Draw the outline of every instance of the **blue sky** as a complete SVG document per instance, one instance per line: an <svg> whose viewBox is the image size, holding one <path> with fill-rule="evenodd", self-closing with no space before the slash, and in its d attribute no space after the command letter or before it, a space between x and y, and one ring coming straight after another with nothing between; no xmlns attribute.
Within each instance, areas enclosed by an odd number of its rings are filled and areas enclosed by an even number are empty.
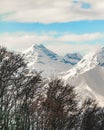
<svg viewBox="0 0 104 130"><path fill-rule="evenodd" d="M45 32L49 32L54 31L52 32L67 33L74 33L78 34L89 33L100 32L104 33L104 20L97 20L89 21L85 20L87 21L78 21L63 23L53 23L49 24L35 23L27 23L11 22L2 22L1 20L0 25L0 33L10 32L11 33L20 31L25 32L35 32L40 33Z"/></svg>
<svg viewBox="0 0 104 130"><path fill-rule="evenodd" d="M78 51L76 52L86 53L93 50L100 46L100 47L104 45L104 0L93 0L80 0L52 0L54 1L46 0L35 1L33 0L10 0L12 1L6 0L1 0L0 7L0 44L6 46L11 49L16 50L24 50L31 46L33 44L43 44L50 49L62 55L66 53L74 52Z"/></svg>

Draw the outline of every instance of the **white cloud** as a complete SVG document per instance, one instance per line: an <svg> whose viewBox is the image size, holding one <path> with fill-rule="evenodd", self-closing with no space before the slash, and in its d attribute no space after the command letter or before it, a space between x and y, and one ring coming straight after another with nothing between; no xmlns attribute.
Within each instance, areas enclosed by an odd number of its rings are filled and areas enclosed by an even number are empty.
<svg viewBox="0 0 104 130"><path fill-rule="evenodd" d="M78 0L77 4L73 2L73 0L35 0L0 0L0 14L2 14L2 18L0 19L7 21L11 21L28 22L34 22L47 23L60 22L64 22L80 20L94 20L103 19L104 21L104 0ZM83 3L89 3L91 7L87 9L81 7Z"/></svg>
<svg viewBox="0 0 104 130"><path fill-rule="evenodd" d="M58 54L63 55L65 55L67 53L71 53L78 52L84 54L94 50L99 47L101 47L101 45L96 43L94 44L90 44L92 45L88 44L84 43L86 44L77 43L79 44L71 44L73 43L68 44L60 43L61 44L57 44L51 45L53 44L47 45L47 47Z"/></svg>
<svg viewBox="0 0 104 130"><path fill-rule="evenodd" d="M56 53L63 54L71 52L87 52L91 50L97 46L99 45L97 44L87 44L86 41L90 42L90 43L94 40L95 40L99 39L100 42L100 37L101 38L104 37L104 34L102 33L83 34L82 35L72 34L67 34L63 36L57 37L53 35L55 34L50 32L47 34L41 34L41 35L34 33L9 33L1 34L0 37L0 45L8 47L10 49L20 51L24 50L30 47L31 45L36 44L42 44L49 48L50 49L56 52ZM73 45L72 42L75 42Z"/></svg>
<svg viewBox="0 0 104 130"><path fill-rule="evenodd" d="M61 37L60 36L60 41L68 42L69 41L83 42L85 41L96 40L97 39L104 38L104 34L99 32L98 33L86 34L76 35L78 34L68 34Z"/></svg>

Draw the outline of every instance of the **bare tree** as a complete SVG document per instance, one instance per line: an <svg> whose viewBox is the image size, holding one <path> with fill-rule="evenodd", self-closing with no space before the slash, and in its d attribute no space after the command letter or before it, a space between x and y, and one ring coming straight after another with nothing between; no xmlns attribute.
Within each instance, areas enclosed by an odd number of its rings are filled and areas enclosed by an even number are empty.
<svg viewBox="0 0 104 130"><path fill-rule="evenodd" d="M74 126L76 121L75 116L77 109L77 103L76 96L77 96L75 92L73 87L69 85L65 85L63 81L59 79L54 79L56 80L51 80L48 84L48 89L46 94L46 98L45 99L41 101L41 114L39 114L39 121L38 126L39 124L40 129L51 130L71 130Z"/></svg>
<svg viewBox="0 0 104 130"><path fill-rule="evenodd" d="M31 104L35 97L35 92L38 87L40 87L41 81L42 81L41 78L40 74L36 73L34 74L29 72L29 71L26 67L26 63L25 63L22 55L16 54L12 52L7 51L6 48L0 47L0 129L5 130L18 130L30 130L31 124L31 116L30 118L29 108Z"/></svg>
<svg viewBox="0 0 104 130"><path fill-rule="evenodd" d="M87 99L83 104L81 109L82 109L81 113L79 114L81 114L80 118L81 116L81 120L80 124L81 122L80 126L80 130L89 130L87 129L92 130L103 130L104 128L104 108L103 108L99 106L98 105L96 101L92 99Z"/></svg>
<svg viewBox="0 0 104 130"><path fill-rule="evenodd" d="M95 100L89 99L85 100L80 109L79 106L79 102L81 102L77 100L77 95L73 87L67 84L66 84L61 80L57 78L51 80L47 82L44 82L43 78L41 77L40 73L36 73L30 72L30 71L27 67L26 63L24 60L23 56L20 55L13 52L8 51L5 47L0 47L0 130L104 130L104 108L98 106L98 105Z"/></svg>

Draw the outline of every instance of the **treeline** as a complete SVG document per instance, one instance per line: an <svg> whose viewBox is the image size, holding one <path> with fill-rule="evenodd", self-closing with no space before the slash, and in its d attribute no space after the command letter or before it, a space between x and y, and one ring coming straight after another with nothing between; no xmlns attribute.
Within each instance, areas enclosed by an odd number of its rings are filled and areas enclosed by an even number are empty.
<svg viewBox="0 0 104 130"><path fill-rule="evenodd" d="M81 105L77 95L77 94L72 86L66 84L61 80L57 78L49 81L45 80L39 73L33 73L29 70L28 69L23 57L23 56L8 51L4 48L0 46L0 130L104 130L104 108L98 107L97 102L91 99L86 99Z"/></svg>

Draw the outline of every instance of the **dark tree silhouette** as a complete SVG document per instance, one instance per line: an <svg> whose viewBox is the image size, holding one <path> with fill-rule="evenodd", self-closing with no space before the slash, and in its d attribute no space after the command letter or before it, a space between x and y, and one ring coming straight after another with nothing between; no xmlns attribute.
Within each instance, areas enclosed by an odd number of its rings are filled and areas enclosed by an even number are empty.
<svg viewBox="0 0 104 130"><path fill-rule="evenodd" d="M97 102L95 100L91 99L87 99L87 101L86 99L83 105L82 104L82 108L81 119L80 130L103 130L104 128L104 123L103 125L104 121L104 109L98 106Z"/></svg>
<svg viewBox="0 0 104 130"><path fill-rule="evenodd" d="M41 101L41 114L39 120L39 124L41 129L50 130L70 130L74 127L76 120L75 116L77 111L77 103L76 96L77 96L75 92L73 87L69 85L65 85L63 81L59 79L54 79L56 80L51 80L48 84L48 89L46 94L46 98L45 99Z"/></svg>
<svg viewBox="0 0 104 130"><path fill-rule="evenodd" d="M42 80L40 74L36 73L34 74L29 72L29 71L26 66L26 64L24 61L23 56L16 54L12 52L7 51L6 48L0 47L0 129L3 130L13 130L30 130L31 124L31 117L29 112L29 108L31 104L35 97L35 91L40 85Z"/></svg>

